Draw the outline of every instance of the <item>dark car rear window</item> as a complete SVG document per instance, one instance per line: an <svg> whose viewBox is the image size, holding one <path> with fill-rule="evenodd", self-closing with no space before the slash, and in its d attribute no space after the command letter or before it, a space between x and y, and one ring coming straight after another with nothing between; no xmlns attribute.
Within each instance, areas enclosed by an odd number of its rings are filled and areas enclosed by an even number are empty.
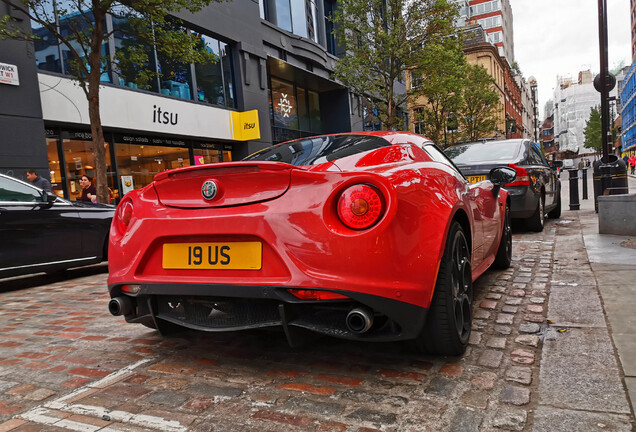
<svg viewBox="0 0 636 432"><path fill-rule="evenodd" d="M485 142L483 143L476 143L451 146L445 150L446 155L456 164L471 164L485 162L490 162L511 161L515 159L519 151L520 142Z"/></svg>
<svg viewBox="0 0 636 432"><path fill-rule="evenodd" d="M253 160L282 162L296 166L307 165L315 165L363 152L392 145L382 137L363 135L336 135L334 136L324 136L305 138L280 144L267 148L248 156L244 160Z"/></svg>

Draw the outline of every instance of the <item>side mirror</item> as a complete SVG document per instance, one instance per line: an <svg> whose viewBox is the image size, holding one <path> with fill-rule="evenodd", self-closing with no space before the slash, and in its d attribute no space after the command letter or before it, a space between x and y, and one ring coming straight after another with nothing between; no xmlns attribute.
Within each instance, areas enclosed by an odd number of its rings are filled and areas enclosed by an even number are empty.
<svg viewBox="0 0 636 432"><path fill-rule="evenodd" d="M58 196L51 192L47 191L45 192L46 196L46 202L51 203L55 202L57 200Z"/></svg>
<svg viewBox="0 0 636 432"><path fill-rule="evenodd" d="M496 198L501 187L513 182L517 176L516 171L512 168L505 166L501 167L497 167L492 169L489 174L490 181L494 184L493 194Z"/></svg>
<svg viewBox="0 0 636 432"><path fill-rule="evenodd" d="M51 192L47 191L43 191L41 197L42 195L42 201L39 205L44 208L50 208L56 200L57 200L58 196Z"/></svg>

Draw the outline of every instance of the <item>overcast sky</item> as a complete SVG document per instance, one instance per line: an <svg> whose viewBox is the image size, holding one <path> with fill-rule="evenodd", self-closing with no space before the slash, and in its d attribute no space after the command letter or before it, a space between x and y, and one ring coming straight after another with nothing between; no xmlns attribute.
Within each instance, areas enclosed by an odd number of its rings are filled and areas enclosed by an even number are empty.
<svg viewBox="0 0 636 432"><path fill-rule="evenodd" d="M533 76L537 79L539 96L539 109L542 120L545 103L552 98L557 81L557 76L570 76L577 80L579 71L589 69L596 75L600 69L600 62L598 32L598 0L510 0L513 16L515 52L515 57L525 78ZM608 62L610 71L622 61L627 65L631 65L631 47L630 0L607 0L608 20Z"/></svg>

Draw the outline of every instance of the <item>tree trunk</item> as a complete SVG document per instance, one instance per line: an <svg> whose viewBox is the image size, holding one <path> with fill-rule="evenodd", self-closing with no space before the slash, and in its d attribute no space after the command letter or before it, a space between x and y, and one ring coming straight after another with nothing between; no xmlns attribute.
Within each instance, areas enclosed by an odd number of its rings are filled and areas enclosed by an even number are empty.
<svg viewBox="0 0 636 432"><path fill-rule="evenodd" d="M94 150L96 181L97 201L101 203L109 203L109 194L107 180L107 176L106 157L104 135L101 122L99 98L99 89L101 73L101 48L104 32L105 13L94 6L93 9L95 21L95 26L93 30L91 41L91 49L88 62L90 67L88 75L86 94L88 100L89 110L89 116Z"/></svg>
<svg viewBox="0 0 636 432"><path fill-rule="evenodd" d="M89 89L89 114L94 151L96 181L97 197L97 201L101 203L109 203L109 198L106 171L107 171L106 162L105 142L104 137L99 110L99 96L97 91Z"/></svg>

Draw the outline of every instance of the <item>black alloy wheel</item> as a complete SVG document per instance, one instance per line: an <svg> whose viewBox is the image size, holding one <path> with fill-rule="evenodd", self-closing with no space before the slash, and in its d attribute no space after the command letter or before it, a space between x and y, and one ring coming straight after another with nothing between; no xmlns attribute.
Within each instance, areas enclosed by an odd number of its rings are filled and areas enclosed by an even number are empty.
<svg viewBox="0 0 636 432"><path fill-rule="evenodd" d="M472 322L472 275L467 242L461 230L456 235L453 242L453 252L451 282L453 293L453 306L458 339L463 343L467 343L470 335Z"/></svg>
<svg viewBox="0 0 636 432"><path fill-rule="evenodd" d="M419 351L424 351L432 354L451 355L460 355L464 353L470 337L472 324L472 304L473 298L472 275L469 246L463 229L458 222L454 221L451 225L440 267L434 293L425 327L415 341L415 348Z"/></svg>
<svg viewBox="0 0 636 432"><path fill-rule="evenodd" d="M512 259L512 234L510 212L510 207L506 204L504 219L504 224L502 230L502 235L496 256L493 267L499 269L506 269L510 267Z"/></svg>
<svg viewBox="0 0 636 432"><path fill-rule="evenodd" d="M554 219L556 219L560 218L561 214L561 193L560 189L559 189L557 197L557 204L555 208L548 213L548 217Z"/></svg>
<svg viewBox="0 0 636 432"><path fill-rule="evenodd" d="M533 215L527 220L529 229L535 232L539 232L543 231L545 222L545 199L542 193L539 197L537 207Z"/></svg>

